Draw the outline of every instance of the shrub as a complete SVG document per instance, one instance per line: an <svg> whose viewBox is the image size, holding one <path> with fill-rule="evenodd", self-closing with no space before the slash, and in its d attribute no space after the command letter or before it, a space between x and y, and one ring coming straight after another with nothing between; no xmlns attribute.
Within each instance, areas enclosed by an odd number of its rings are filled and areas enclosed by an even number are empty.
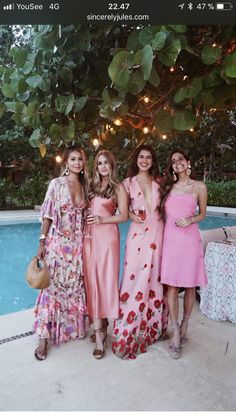
<svg viewBox="0 0 236 419"><path fill-rule="evenodd" d="M207 182L208 194L208 205L214 206L227 207L236 207L236 180L232 180L234 181L229 181L221 182L217 183L212 181L211 182Z"/></svg>
<svg viewBox="0 0 236 419"><path fill-rule="evenodd" d="M0 208L5 209L9 209L26 208L33 207L42 203L47 189L48 181L48 176L37 173L30 177L26 178L24 182L20 185L15 185L8 180L4 179L0 179Z"/></svg>

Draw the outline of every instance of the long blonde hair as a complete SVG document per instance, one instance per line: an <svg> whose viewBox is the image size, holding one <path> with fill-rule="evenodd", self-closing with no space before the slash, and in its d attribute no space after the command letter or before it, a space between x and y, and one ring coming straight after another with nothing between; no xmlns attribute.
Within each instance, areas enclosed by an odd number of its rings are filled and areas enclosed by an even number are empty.
<svg viewBox="0 0 236 419"><path fill-rule="evenodd" d="M74 151L76 151L80 153L82 158L83 164L83 170L78 174L78 178L81 184L82 188L82 192L83 200L87 203L88 203L89 197L89 183L90 181L86 155L83 149L77 145L71 145L73 146L68 146L65 150L63 154L62 161L62 170L61 175L64 176L65 172L66 164L70 154Z"/></svg>
<svg viewBox="0 0 236 419"><path fill-rule="evenodd" d="M118 182L116 172L116 164L115 159L113 155L110 151L106 150L102 150L97 153L95 158L92 177L89 197L90 199L96 196L100 196L104 198L109 198L111 197L115 199L117 198L117 192ZM101 184L102 178L98 170L98 160L100 156L104 156L108 160L111 170L109 176L108 183L107 187L103 190L101 190Z"/></svg>

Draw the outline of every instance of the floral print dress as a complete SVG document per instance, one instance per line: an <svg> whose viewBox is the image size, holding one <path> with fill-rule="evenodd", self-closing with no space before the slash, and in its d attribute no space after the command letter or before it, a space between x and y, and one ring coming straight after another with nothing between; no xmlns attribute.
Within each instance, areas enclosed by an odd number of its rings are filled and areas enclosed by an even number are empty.
<svg viewBox="0 0 236 419"><path fill-rule="evenodd" d="M163 295L163 286L160 282L160 264L163 229L163 223L160 221L156 210L159 200L159 191L158 182L152 181L152 212L148 211L143 194L141 190L136 176L125 180L124 185L130 198L131 209L135 211L143 206L147 214L144 223L140 223L131 222L126 243L123 278L120 291L120 301L119 318L114 324L112 340L112 351L119 357L125 359L135 359L138 353L146 352L147 346L157 342L160 336L166 332L168 319L168 313L166 299Z"/></svg>
<svg viewBox="0 0 236 419"><path fill-rule="evenodd" d="M52 221L45 243L46 250L45 257L45 261L50 273L50 284L48 288L41 290L36 302L34 328L36 335L40 338L46 338L54 344L58 345L63 342L76 339L81 339L85 337L85 318L86 312L85 291L83 279L82 249L83 241L82 229L83 227L83 215L84 203L82 202L80 206L73 206L73 205L65 176L51 180L41 211L41 218L50 218Z"/></svg>

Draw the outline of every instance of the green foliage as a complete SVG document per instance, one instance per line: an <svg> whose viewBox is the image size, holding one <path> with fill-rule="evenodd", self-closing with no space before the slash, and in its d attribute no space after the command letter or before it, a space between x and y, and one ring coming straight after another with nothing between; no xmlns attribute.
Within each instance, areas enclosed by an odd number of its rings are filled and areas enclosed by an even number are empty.
<svg viewBox="0 0 236 419"><path fill-rule="evenodd" d="M119 140L119 149L125 149L125 138L138 141L143 141L143 127L148 126L152 141L159 141L162 134L170 133L176 137L181 133L193 128L198 129L205 112L210 108L224 109L229 108L233 109L236 102L236 55L234 42L236 31L236 26L206 26L160 25L142 27L138 29L126 26L106 25L35 25L28 27L1 27L5 41L0 66L0 94L2 98L0 108L1 123L20 128L32 147L38 148L41 156L45 156L45 152L58 148L72 140L82 142L91 150L91 138L98 138L102 147L108 147L108 141ZM119 129L113 124L116 117L122 118L122 125ZM150 103L145 104L143 100L144 96L150 97Z"/></svg>
<svg viewBox="0 0 236 419"><path fill-rule="evenodd" d="M40 205L43 201L47 188L48 181L48 177L42 174L36 173L31 177L27 178L21 185L16 185L8 180L4 179L0 179L0 208L5 209L33 207L36 205Z"/></svg>
<svg viewBox="0 0 236 419"><path fill-rule="evenodd" d="M214 206L227 207L236 207L236 180L228 182L218 182L220 183L212 182L207 182L208 194L208 205Z"/></svg>

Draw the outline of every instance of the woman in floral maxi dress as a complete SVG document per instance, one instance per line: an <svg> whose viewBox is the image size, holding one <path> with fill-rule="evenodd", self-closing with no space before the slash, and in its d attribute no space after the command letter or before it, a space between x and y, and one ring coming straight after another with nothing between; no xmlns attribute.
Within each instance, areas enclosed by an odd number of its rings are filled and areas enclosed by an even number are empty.
<svg viewBox="0 0 236 419"><path fill-rule="evenodd" d="M165 299L163 295L163 286L160 282L160 263L163 229L163 224L160 220L156 210L159 200L158 167L153 149L149 146L143 145L138 148L134 154L129 173L130 177L123 182L130 199L130 214L131 223L126 243L123 278L120 291L120 302L119 319L114 323L112 349L116 356L125 359L135 359L137 354L146 352L147 346L156 342L166 331L168 314Z"/></svg>
<svg viewBox="0 0 236 419"><path fill-rule="evenodd" d="M74 146L67 149L64 155L64 162L67 166L65 172L66 176L62 176L51 181L41 210L42 226L41 230L40 243L37 256L44 259L50 274L50 286L40 292L36 302L34 329L39 339L39 344L35 351L36 360L44 360L47 354L47 343L50 342L57 345L70 340L85 338L85 316L86 312L85 291L83 279L82 249L83 239L82 235L83 219L83 211L85 207L88 194L88 179L85 154L80 148Z"/></svg>

